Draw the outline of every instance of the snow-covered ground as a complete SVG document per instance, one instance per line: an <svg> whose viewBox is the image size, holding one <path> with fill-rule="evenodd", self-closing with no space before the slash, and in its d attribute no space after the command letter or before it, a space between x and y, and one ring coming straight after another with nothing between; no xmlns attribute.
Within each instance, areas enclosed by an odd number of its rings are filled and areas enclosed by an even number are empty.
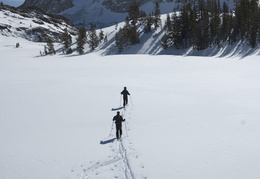
<svg viewBox="0 0 260 179"><path fill-rule="evenodd" d="M98 53L93 53L81 56L74 54L70 56L59 55L40 57L39 52L43 50L43 45L16 38L0 36L0 170L1 179L103 179L117 178L140 179L144 178L153 179L165 178L188 179L260 179L260 171L260 62L257 54L243 58L237 57L231 58L178 56L166 55L119 55L103 56ZM124 86L128 87L131 97L126 110L122 112L127 122L123 126L123 136L122 143L114 139L116 130L112 127L112 119L115 114L110 108L120 106L121 99L120 94ZM16 42L20 42L20 48L14 48Z"/></svg>

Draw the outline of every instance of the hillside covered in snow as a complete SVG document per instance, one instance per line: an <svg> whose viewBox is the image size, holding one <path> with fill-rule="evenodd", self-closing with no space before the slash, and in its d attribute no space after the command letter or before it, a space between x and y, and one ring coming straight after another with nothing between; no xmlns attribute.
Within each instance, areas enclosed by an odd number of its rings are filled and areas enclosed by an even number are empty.
<svg viewBox="0 0 260 179"><path fill-rule="evenodd" d="M259 44L253 49L247 40L238 40L231 44L227 41L199 51L192 47L179 49L174 46L162 48L162 40L166 33L167 14L160 14L162 26L156 28L152 24L148 32L146 21L141 18L133 26L133 21L120 21L115 25L93 29L96 34L103 32L105 38L92 50L88 43L84 44L84 53L80 54L77 52L79 29L62 17L50 15L36 9L23 9L4 6L0 5L0 15L0 145L0 179L162 179L260 179L260 110L260 77ZM119 111L125 120L122 126L123 134L121 140L116 140L115 125L112 120L116 113L110 109L122 106L121 92L126 86L130 93L128 105ZM129 27L137 27L138 41L134 44L120 44L119 37ZM72 38L70 46L72 52L65 55L62 40L65 27ZM53 44L56 54L45 55L41 52L46 48L46 38L53 38ZM88 40L92 31L87 30ZM146 4L149 10L153 5Z"/></svg>
<svg viewBox="0 0 260 179"><path fill-rule="evenodd" d="M61 41L63 32L66 27L72 35L77 35L78 30L73 23L72 23L67 19L62 16L47 14L40 9L35 8L17 8L0 4L0 34L9 37L21 37L28 40L36 42L46 42L49 38L55 41Z"/></svg>
<svg viewBox="0 0 260 179"><path fill-rule="evenodd" d="M1 28L0 33L5 36L21 37L33 41L45 41L48 37L59 43L56 50L62 49L61 38L65 28L67 28L73 39L72 48L76 50L76 41L78 30L72 25L61 19L58 20L52 17L43 14L35 10L28 10L21 15L18 9L12 10L8 8L2 8L0 12ZM139 43L135 44L124 51L125 54L150 54L154 55L159 54L173 54L178 55L213 56L217 55L222 56L239 56L244 57L248 55L257 53L259 48L252 48L242 41L239 41L231 46L227 43L222 46L214 46L211 48L201 51L197 51L190 48L178 50L174 48L164 50L161 46L162 41L161 40L164 34L164 29L158 28L148 33L144 33L145 25L138 25L138 31L143 33L139 33ZM120 28L125 27L125 21L117 25L101 29L107 37L107 41L100 43L96 50L101 52L104 55L110 55L119 53L115 41L115 37ZM167 15L161 15L162 23L162 27L165 24ZM86 43L85 48L85 53L90 53L89 47ZM96 30L98 35L101 30Z"/></svg>
<svg viewBox="0 0 260 179"><path fill-rule="evenodd" d="M61 54L42 56L38 55L45 44L28 41L19 37L7 37L0 34L0 111L0 179L44 179L48 178L63 179L102 179L107 178L130 179L156 179L161 178L170 179L174 178L183 179L258 179L260 175L260 123L259 119L260 77L259 70L260 66L259 53L244 57L240 56L221 56L204 57L164 55L148 55L134 54L136 49L128 49L129 55L102 55L102 51L96 51L82 55L75 53L68 55ZM125 85L130 92L129 103L125 110L120 111L126 121L123 125L123 137L121 141L115 140L115 127L111 120L115 114L110 108L122 106L122 98L120 94ZM15 43L20 41L20 47L16 48Z"/></svg>
<svg viewBox="0 0 260 179"><path fill-rule="evenodd" d="M165 6L162 4L171 2L162 2L159 7L160 13L160 23L158 27L152 24L156 16L138 16L138 20L133 26L133 20L129 19L129 22L125 20L114 25L104 28L96 28L96 34L104 33L106 40L100 40L94 51L100 50L103 55L109 55L121 53L128 54L163 54L209 56L245 56L257 53L259 48L259 25L257 25L256 32L252 31L254 27L253 23L245 25L249 28L244 28L240 24L252 22L253 18L249 21L244 22L245 14L239 18L229 13L222 13L215 15L208 16L204 15L200 17L195 18L191 15L200 13L190 10L186 12L182 10L180 13L163 14L171 5ZM57 53L64 52L62 38L65 27L72 37L71 50L77 54L77 45L78 31L71 22L60 16L56 16L44 13L43 11L31 8L24 9L22 8L13 8L6 6L1 6L0 16L1 20L1 26L0 33L6 36L22 37L32 41L42 41L46 42L48 38L55 42L60 44L56 50ZM140 12L155 10L154 4L146 2L140 8ZM134 34L127 32L134 30L136 40L132 43L130 37L124 34ZM185 19L185 13L190 14L190 21L187 21L186 26L183 20ZM86 43L84 53L89 53L93 51ZM89 41L89 33L90 29L87 29L87 35L85 42ZM106 18L116 19L108 13ZM78 2L77 4L84 8L85 6ZM124 17L118 13L116 17ZM207 14L212 14L213 11L208 11ZM102 18L99 14L94 16ZM242 8L241 13L247 8ZM255 15L260 13L259 7L258 11ZM191 23L192 17L195 23ZM81 18L78 14L76 18ZM126 27L128 22L130 26ZM202 25L207 23L208 26ZM117 38L121 35L121 39ZM202 30L207 28L207 31ZM189 9L188 5L186 8Z"/></svg>

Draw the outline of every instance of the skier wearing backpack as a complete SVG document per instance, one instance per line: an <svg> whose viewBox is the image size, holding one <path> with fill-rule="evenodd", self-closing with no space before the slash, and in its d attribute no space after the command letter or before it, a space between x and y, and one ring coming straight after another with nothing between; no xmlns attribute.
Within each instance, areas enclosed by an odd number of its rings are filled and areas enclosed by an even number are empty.
<svg viewBox="0 0 260 179"><path fill-rule="evenodd" d="M118 111L116 116L114 116L113 121L115 121L116 127L116 136L118 140L121 138L122 134L122 122L123 122L126 120L122 118L124 117L121 116L119 111Z"/></svg>
<svg viewBox="0 0 260 179"><path fill-rule="evenodd" d="M122 96L123 94L123 106L126 107L124 106L128 104L128 95L130 95L130 94L125 86L124 89L121 93Z"/></svg>

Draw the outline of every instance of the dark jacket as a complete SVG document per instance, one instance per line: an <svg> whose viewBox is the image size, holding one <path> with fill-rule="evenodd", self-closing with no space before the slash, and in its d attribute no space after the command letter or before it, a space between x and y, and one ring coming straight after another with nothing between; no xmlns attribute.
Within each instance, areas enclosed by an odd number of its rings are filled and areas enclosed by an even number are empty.
<svg viewBox="0 0 260 179"><path fill-rule="evenodd" d="M125 88L121 93L125 99L126 97L127 99L127 95L131 95L130 94Z"/></svg>
<svg viewBox="0 0 260 179"><path fill-rule="evenodd" d="M113 121L115 121L116 124L120 124L124 121L126 120L124 119L123 119L121 115L117 114L119 115L114 116Z"/></svg>

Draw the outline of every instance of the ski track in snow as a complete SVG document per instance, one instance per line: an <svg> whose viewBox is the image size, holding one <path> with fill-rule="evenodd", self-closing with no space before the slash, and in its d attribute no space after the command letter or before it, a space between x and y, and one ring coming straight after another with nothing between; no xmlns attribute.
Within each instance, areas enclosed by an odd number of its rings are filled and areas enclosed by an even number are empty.
<svg viewBox="0 0 260 179"><path fill-rule="evenodd" d="M95 170L99 169L99 168L107 166L115 163L120 160L122 159L118 157L114 157L113 159L105 161L100 163L101 162L98 162L92 166L87 169L83 169L83 171L81 175L80 179L85 179L89 178L92 173L96 171Z"/></svg>
<svg viewBox="0 0 260 179"><path fill-rule="evenodd" d="M108 167L113 173L114 171L114 178L122 178L122 177L126 179L136 179L135 174L128 157L131 154L128 154L128 148L135 151L136 150L131 147L126 147L125 142L128 142L129 144L133 144L132 143L128 141L128 131L130 131L129 126L128 128L126 124L127 122L127 125L130 118L131 120L131 112L133 108L134 107L130 107L129 109L121 110L122 117L126 119L126 122L125 124L122 125L124 136L121 140L117 141L118 140L114 140L114 142L110 144L111 151L113 152L112 159L105 160L101 162L97 162L93 165L84 169L80 175L80 179L89 179L93 177L94 174L95 176L99 175L99 170L100 170L104 167ZM143 177L141 178L145 178L147 177ZM108 157L111 158L111 156ZM144 168L144 166L141 167Z"/></svg>
<svg viewBox="0 0 260 179"><path fill-rule="evenodd" d="M127 152L123 144L123 140L122 142L119 142L119 151L120 155L123 160L124 164L124 170L125 178L128 179L135 179L134 174L129 163L128 157L127 156Z"/></svg>

